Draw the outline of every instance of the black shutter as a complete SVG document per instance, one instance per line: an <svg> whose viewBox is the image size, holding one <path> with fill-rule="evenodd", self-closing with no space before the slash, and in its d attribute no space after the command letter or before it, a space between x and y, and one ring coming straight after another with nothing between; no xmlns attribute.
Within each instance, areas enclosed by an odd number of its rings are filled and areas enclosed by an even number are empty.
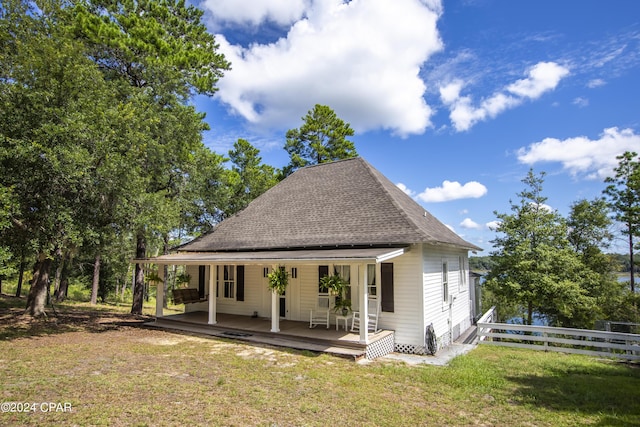
<svg viewBox="0 0 640 427"><path fill-rule="evenodd" d="M198 267L198 291L199 297L200 299L204 299L205 295L205 280L206 268L203 264Z"/></svg>
<svg viewBox="0 0 640 427"><path fill-rule="evenodd" d="M318 285L319 293L326 293L327 291L326 289L322 289L320 285L320 280L324 277L329 275L329 267L325 265L320 265L318 269L319 273L319 280Z"/></svg>
<svg viewBox="0 0 640 427"><path fill-rule="evenodd" d="M239 301L244 301L244 269L245 269L243 265L238 265L236 268L236 300Z"/></svg>
<svg viewBox="0 0 640 427"><path fill-rule="evenodd" d="M381 263L381 308L383 312L394 312L394 302L393 263Z"/></svg>

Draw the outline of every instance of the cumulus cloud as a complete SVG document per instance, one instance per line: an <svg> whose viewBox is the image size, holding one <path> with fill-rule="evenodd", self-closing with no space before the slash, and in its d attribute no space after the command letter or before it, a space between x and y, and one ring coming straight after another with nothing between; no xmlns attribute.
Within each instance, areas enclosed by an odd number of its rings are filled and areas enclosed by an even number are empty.
<svg viewBox="0 0 640 427"><path fill-rule="evenodd" d="M568 69L554 62L540 62L528 70L528 77L517 81L507 87L507 91L523 98L535 99L539 97L544 93L557 87L559 81L570 73Z"/></svg>
<svg viewBox="0 0 640 427"><path fill-rule="evenodd" d="M214 18L217 21L244 24L258 25L265 21L271 21L281 25L291 24L301 18L310 5L311 0L206 0L201 6L211 11L215 11Z"/></svg>
<svg viewBox="0 0 640 427"><path fill-rule="evenodd" d="M465 218L460 224L461 227L467 229L481 229L482 227L481 225L475 222L471 219L469 218Z"/></svg>
<svg viewBox="0 0 640 427"><path fill-rule="evenodd" d="M479 106L474 106L471 96L461 96L461 92L464 86L464 82L456 80L439 88L441 101L450 108L450 118L456 130L460 132L468 130L477 123L495 117L506 110L516 107L528 99L536 99L546 92L555 89L562 78L569 74L569 69L553 62L540 62L529 69L526 77L506 86L503 91L498 91L488 98L482 101Z"/></svg>
<svg viewBox="0 0 640 427"><path fill-rule="evenodd" d="M472 181L468 182L463 185L456 181L450 182L452 181L444 180L441 187L427 188L421 193L416 198L424 202L442 202L460 199L471 198L479 198L483 196L487 193L487 188L482 184L476 181Z"/></svg>
<svg viewBox="0 0 640 427"><path fill-rule="evenodd" d="M485 224L485 227L491 230L497 230L500 225L501 225L501 221L490 221Z"/></svg>
<svg viewBox="0 0 640 427"><path fill-rule="evenodd" d="M405 184L401 183L397 183L396 186L400 189L406 194L413 198L415 196L415 192L408 188Z"/></svg>
<svg viewBox="0 0 640 427"><path fill-rule="evenodd" d="M224 35L216 35L221 51L233 65L220 81L217 97L236 113L255 125L267 128L298 126L301 117L317 103L328 105L357 131L386 129L402 136L422 133L431 123L432 110L423 99L426 87L419 74L421 67L430 56L443 48L436 24L441 12L441 3L436 0L374 0L345 2L338 0L290 2L304 9L287 15L280 7L285 2L276 2L271 7L261 1L254 11L248 11L255 3L246 1L235 7L236 1L222 1L230 8L218 17L253 22L268 18L282 22L295 19L285 36L270 44L256 43L245 48L228 42ZM218 15L214 0L206 2L213 15Z"/></svg>
<svg viewBox="0 0 640 427"><path fill-rule="evenodd" d="M640 135L635 134L632 129L626 129L620 130L614 127L605 129L598 139L592 140L584 136L569 138L562 140L554 138L546 138L542 141L533 143L526 147L520 148L517 153L518 160L522 163L530 165L543 162L558 162L574 177L583 176L588 179L602 179L613 174L613 170L618 164L616 157L627 151L640 152Z"/></svg>

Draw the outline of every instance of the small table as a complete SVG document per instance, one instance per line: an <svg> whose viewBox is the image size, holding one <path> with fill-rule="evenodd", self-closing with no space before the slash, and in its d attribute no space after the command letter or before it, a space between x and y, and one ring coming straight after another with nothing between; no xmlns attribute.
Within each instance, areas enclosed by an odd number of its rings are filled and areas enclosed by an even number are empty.
<svg viewBox="0 0 640 427"><path fill-rule="evenodd" d="M340 330L339 329L339 325L341 320L344 320L344 330L347 331L348 329L348 321L351 316L349 315L336 314L338 313L335 314L336 322L336 331Z"/></svg>

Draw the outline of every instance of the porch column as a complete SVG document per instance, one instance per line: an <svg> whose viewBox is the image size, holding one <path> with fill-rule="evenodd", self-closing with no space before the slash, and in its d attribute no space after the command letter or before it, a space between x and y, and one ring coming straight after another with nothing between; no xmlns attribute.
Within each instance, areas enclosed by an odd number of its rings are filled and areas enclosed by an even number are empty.
<svg viewBox="0 0 640 427"><path fill-rule="evenodd" d="M279 294L273 290L272 294L271 315L272 324L270 332L280 332L279 323Z"/></svg>
<svg viewBox="0 0 640 427"><path fill-rule="evenodd" d="M216 265L210 265L209 284L209 296L208 303L209 307L208 314L208 324L212 325L216 325L216 312L217 292L216 294L217 286L217 270L218 270Z"/></svg>
<svg viewBox="0 0 640 427"><path fill-rule="evenodd" d="M163 315L164 288L164 265L158 265L158 276L159 280L156 284L156 318L162 317Z"/></svg>
<svg viewBox="0 0 640 427"><path fill-rule="evenodd" d="M359 304L360 320L360 335L359 342L362 344L368 344L368 285L367 287L368 280L368 271L367 264L361 265L360 264L359 268L363 268L363 274L359 275L360 277L360 281L359 285L360 289L360 300Z"/></svg>
<svg viewBox="0 0 640 427"><path fill-rule="evenodd" d="M272 290L271 319L271 324L272 324L270 332L276 332L274 333L280 332L279 323L279 313L280 313L279 309L280 295L273 291ZM276 263L272 267L272 271L275 272L279 267Z"/></svg>

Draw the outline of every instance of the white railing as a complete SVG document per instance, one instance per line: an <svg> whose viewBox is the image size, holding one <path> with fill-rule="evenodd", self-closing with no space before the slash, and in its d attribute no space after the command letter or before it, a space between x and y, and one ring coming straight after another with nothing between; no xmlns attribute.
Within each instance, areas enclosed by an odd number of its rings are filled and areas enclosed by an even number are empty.
<svg viewBox="0 0 640 427"><path fill-rule="evenodd" d="M480 342L486 339L486 336L482 336L478 333L481 331L480 324L486 325L494 323L497 318L496 307L492 306L477 322L477 336ZM485 333L491 332L491 328L485 326Z"/></svg>
<svg viewBox="0 0 640 427"><path fill-rule="evenodd" d="M627 359L632 360L640 360L640 334L632 334L579 329L497 323L493 323L495 311L493 307L477 323L477 334L482 344L531 349L535 350L550 351Z"/></svg>

